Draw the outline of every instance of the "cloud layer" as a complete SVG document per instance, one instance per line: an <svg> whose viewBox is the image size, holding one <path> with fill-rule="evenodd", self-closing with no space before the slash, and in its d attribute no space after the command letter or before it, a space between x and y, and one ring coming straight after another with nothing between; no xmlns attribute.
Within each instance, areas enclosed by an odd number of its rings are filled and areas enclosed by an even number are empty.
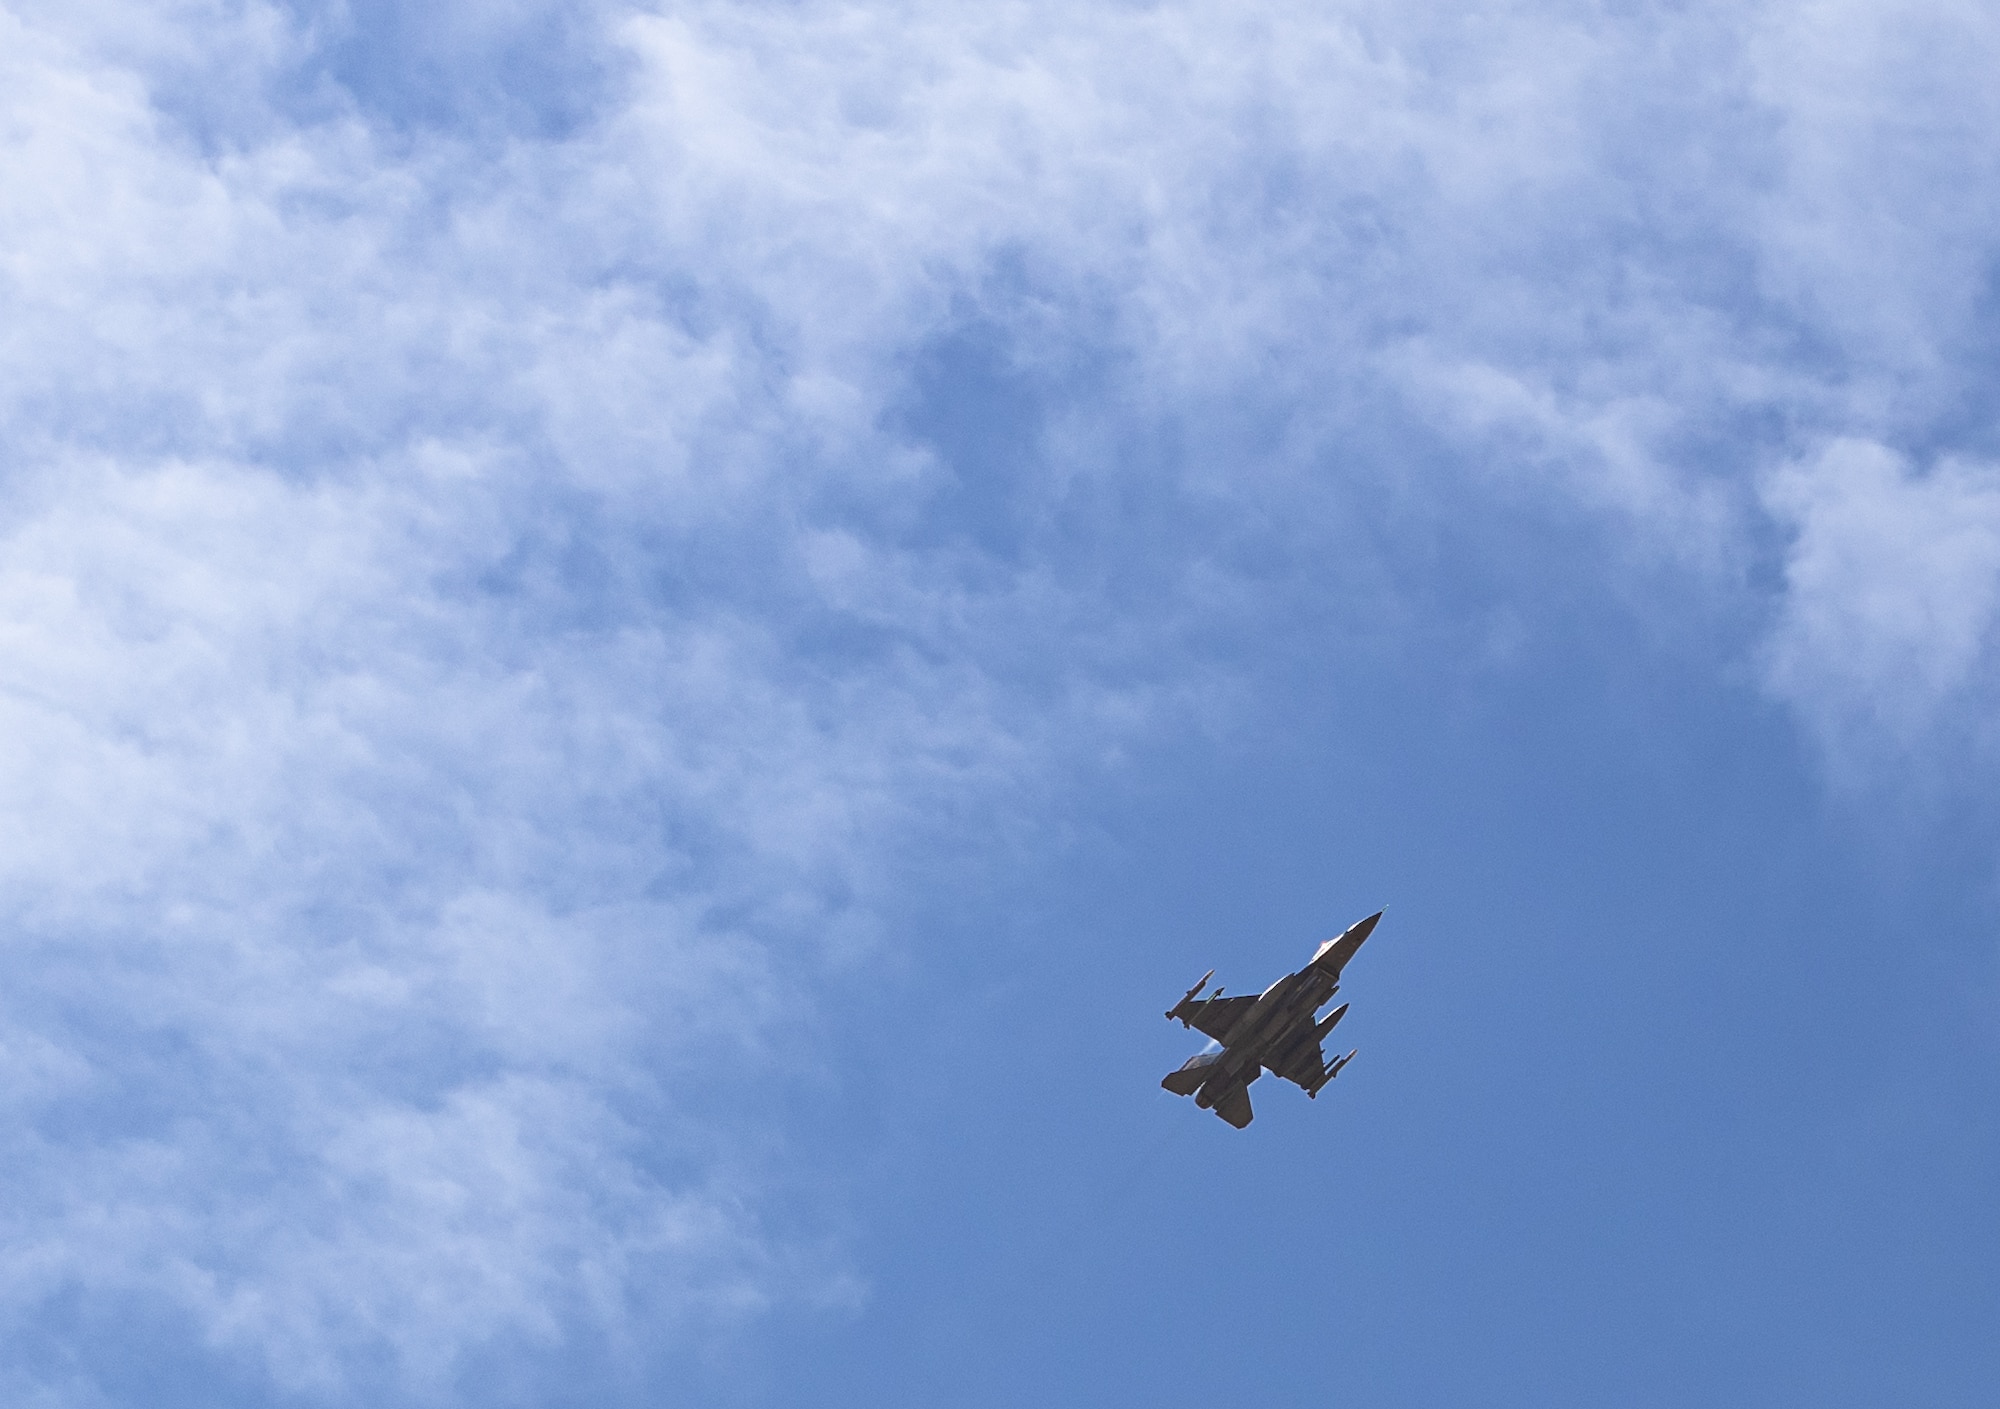
<svg viewBox="0 0 2000 1409"><path fill-rule="evenodd" d="M1443 516L1485 496L1595 523L1633 559L1753 599L1762 554L1782 558L1767 680L1846 756L1919 745L1982 680L2000 565L1984 381L1992 360L1994 22L1948 6L1336 8L1194 3L1151 7L434 7L420 25L387 8L196 4L0 10L7 181L0 184L0 422L7 445L0 513L0 900L12 977L0 1011L10 1113L0 1295L18 1342L92 1343L81 1306L145 1305L225 1363L309 1399L451 1399L490 1358L662 1332L788 1296L848 1296L841 1263L767 1226L777 1128L721 1099L797 1062L815 971L881 943L900 857L1007 836L1062 783L1138 736L1222 716L1243 681L1235 640L1343 591L1356 485ZM54 1360L22 1374L63 1403L120 1395Z"/></svg>

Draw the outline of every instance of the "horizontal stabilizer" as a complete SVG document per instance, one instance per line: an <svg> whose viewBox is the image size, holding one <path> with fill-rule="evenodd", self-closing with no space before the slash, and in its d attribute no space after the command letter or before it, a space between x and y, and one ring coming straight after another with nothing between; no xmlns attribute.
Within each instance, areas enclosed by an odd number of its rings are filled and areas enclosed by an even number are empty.
<svg viewBox="0 0 2000 1409"><path fill-rule="evenodd" d="M1186 1096L1194 1094L1211 1073L1210 1069L1219 1058L1221 1053L1203 1053L1191 1058L1181 1067L1164 1078L1161 1084L1163 1088L1177 1095Z"/></svg>
<svg viewBox="0 0 2000 1409"><path fill-rule="evenodd" d="M1247 1087L1237 1087L1224 1099L1215 1105L1216 1114L1236 1128L1241 1129L1251 1123L1254 1115Z"/></svg>

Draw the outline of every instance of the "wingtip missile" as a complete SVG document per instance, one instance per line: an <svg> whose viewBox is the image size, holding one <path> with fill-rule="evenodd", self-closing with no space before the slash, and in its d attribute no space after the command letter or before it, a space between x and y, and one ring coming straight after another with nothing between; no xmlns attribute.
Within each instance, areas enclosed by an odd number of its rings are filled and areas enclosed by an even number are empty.
<svg viewBox="0 0 2000 1409"><path fill-rule="evenodd" d="M1325 1067L1319 1080L1308 1091L1309 1098L1315 1099L1323 1087L1336 1077L1344 1066L1353 1059L1359 1049L1354 1049L1344 1056L1336 1059Z"/></svg>
<svg viewBox="0 0 2000 1409"><path fill-rule="evenodd" d="M1215 970L1211 969L1192 987L1187 991L1182 1000L1164 1014L1169 1019L1174 1019L1202 991L1213 976ZM1186 1019L1182 1018L1183 1024L1187 1026ZM1216 992L1220 995L1220 988Z"/></svg>

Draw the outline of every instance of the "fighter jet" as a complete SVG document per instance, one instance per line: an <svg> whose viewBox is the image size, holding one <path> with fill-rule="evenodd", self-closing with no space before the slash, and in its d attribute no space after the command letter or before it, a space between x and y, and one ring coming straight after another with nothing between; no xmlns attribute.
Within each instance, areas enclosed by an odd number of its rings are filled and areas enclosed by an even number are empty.
<svg viewBox="0 0 2000 1409"><path fill-rule="evenodd" d="M1164 1088L1178 1095L1193 1095L1198 1106L1209 1109L1238 1129L1246 1127L1254 1117L1247 1087L1267 1070L1298 1085L1312 1098L1354 1057L1354 1050L1328 1064L1319 1044L1349 1010L1345 1003L1320 1020L1315 1014L1338 990L1341 971L1381 919L1380 910L1320 946L1308 966L1275 982L1260 995L1225 997L1220 986L1206 1000L1197 998L1215 972L1211 970L1165 1015L1213 1038L1222 1048L1197 1054L1161 1081Z"/></svg>

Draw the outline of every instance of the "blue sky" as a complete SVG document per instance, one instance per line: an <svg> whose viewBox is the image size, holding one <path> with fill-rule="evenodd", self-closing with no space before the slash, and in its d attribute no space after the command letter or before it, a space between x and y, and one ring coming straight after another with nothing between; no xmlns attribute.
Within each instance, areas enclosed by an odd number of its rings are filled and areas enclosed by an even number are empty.
<svg viewBox="0 0 2000 1409"><path fill-rule="evenodd" d="M0 7L0 804L1 1392L24 1406L1196 1404L1329 1398L1370 1405L1978 1404L2000 1369L1996 730L2000 447L1990 402L2000 336L2000 21L1951 4L1046 5L13 3ZM1241 1134L1157 1088L1191 1040L1157 1016L1203 969L1248 992L1382 904L1389 916L1347 975L1356 1063L1317 1101L1263 1087Z"/></svg>

